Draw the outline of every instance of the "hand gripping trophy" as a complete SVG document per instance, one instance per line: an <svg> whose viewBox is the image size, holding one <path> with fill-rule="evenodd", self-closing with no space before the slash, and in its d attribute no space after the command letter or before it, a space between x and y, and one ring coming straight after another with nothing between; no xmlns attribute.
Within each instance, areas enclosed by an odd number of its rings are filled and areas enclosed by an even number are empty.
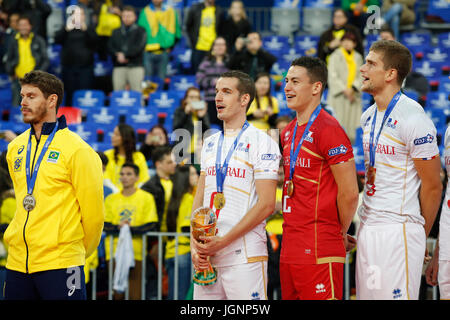
<svg viewBox="0 0 450 320"><path fill-rule="evenodd" d="M214 236L216 233L217 218L215 214L211 208L207 207L200 207L192 213L191 220L192 234L195 240L202 242L200 238L202 236ZM214 284L217 280L216 270L215 270L210 263L208 268L204 270L197 270L193 278L194 283L204 286Z"/></svg>

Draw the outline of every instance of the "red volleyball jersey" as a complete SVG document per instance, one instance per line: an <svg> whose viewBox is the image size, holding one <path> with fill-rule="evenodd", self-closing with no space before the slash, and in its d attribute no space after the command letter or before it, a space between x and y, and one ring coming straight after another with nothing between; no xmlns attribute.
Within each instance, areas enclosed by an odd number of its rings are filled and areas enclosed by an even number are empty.
<svg viewBox="0 0 450 320"><path fill-rule="evenodd" d="M298 155L292 180L294 185L293 194L289 197L286 191L286 183L289 179L289 168L291 143L294 129L297 124L296 118L284 129L280 137L283 150L283 163L285 175L285 181L283 191L283 234L280 261L285 263L306 264L318 264L330 262L344 262L346 254L342 238L337 206L337 185L331 170L330 165L348 161L353 159L353 152L351 144L346 134L336 119L326 112L322 110L310 128ZM306 123L297 128L294 150L298 144L306 127Z"/></svg>

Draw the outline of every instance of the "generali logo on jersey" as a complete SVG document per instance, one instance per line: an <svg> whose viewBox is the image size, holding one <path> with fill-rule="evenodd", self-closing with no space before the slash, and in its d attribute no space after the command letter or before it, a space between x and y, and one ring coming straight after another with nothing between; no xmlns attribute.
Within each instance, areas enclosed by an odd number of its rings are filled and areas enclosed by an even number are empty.
<svg viewBox="0 0 450 320"><path fill-rule="evenodd" d="M246 175L246 169L240 168L227 167L227 176L232 177L240 178L245 179ZM215 166L212 166L207 168L206 173L209 176L216 176L216 170Z"/></svg>
<svg viewBox="0 0 450 320"><path fill-rule="evenodd" d="M378 144L376 149L376 153L383 154L391 155L395 155L395 148L394 146ZM369 152L370 146L371 145L367 142L364 142L363 145L364 151L365 151Z"/></svg>

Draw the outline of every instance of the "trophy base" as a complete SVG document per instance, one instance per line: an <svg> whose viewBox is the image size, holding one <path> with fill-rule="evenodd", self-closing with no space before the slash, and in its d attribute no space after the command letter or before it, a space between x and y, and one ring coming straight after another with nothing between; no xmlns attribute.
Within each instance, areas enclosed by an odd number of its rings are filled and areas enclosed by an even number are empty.
<svg viewBox="0 0 450 320"><path fill-rule="evenodd" d="M193 278L193 282L198 285L205 286L214 284L217 280L217 276L215 268L214 267L212 273L209 269L207 272L202 271L198 271L194 274Z"/></svg>

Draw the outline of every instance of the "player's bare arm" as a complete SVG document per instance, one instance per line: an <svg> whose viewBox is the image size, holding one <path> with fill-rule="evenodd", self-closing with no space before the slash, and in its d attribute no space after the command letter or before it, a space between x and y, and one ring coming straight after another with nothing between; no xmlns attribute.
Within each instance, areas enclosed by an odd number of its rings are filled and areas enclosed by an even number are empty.
<svg viewBox="0 0 450 320"><path fill-rule="evenodd" d="M276 200L276 192L277 180L260 179L255 181L256 192L258 197L257 203L249 210L239 223L236 224L227 234L222 237L217 236L204 238L205 242L204 244L197 243L198 253L210 256L215 254L216 252L232 243L235 240L243 236L254 228L273 213Z"/></svg>
<svg viewBox="0 0 450 320"><path fill-rule="evenodd" d="M332 165L330 167L338 188L337 199L337 204L339 216L339 220L341 224L342 232L345 241L347 232L350 226L358 204L358 189L355 164L354 159L349 161L343 162L338 164Z"/></svg>
<svg viewBox="0 0 450 320"><path fill-rule="evenodd" d="M425 220L425 225L424 225L426 236L428 237L436 217L439 207L441 199L443 187L440 178L440 172L441 164L439 155L430 160L414 159L414 164L421 182L419 197L420 201L421 213Z"/></svg>

